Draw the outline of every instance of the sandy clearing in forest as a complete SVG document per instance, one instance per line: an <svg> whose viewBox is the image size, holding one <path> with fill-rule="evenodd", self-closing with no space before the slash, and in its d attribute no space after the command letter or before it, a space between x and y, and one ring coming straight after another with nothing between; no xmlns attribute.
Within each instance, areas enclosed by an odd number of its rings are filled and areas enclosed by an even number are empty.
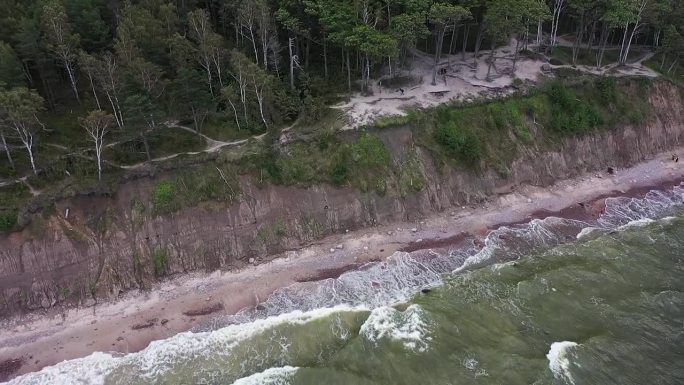
<svg viewBox="0 0 684 385"><path fill-rule="evenodd" d="M610 64L598 69L591 66L550 65L547 60L536 60L520 55L513 71L513 60L516 43L516 39L511 39L507 45L497 48L494 53L496 59L491 71L489 81L487 78L489 50L481 50L476 60L473 53L466 53L464 58L460 53L442 56L439 67L447 69L447 74L436 76L436 84L432 85L433 66L434 60L432 56L415 49L411 50L410 70L402 70L398 75L411 77L414 82L403 87L404 93L400 92L399 87L386 87L381 84L380 79L371 79L370 85L371 91L370 95L354 94L348 102L332 106L345 112L347 116L347 122L343 129L354 129L370 124L380 117L405 115L408 108L426 108L454 101L464 101L478 97L498 97L515 92L512 82L516 78L536 84L543 76L552 76L543 72L542 68L546 63L551 69L564 68L571 68L588 74L618 76L639 76L658 77L657 73L643 66L642 62L653 55L648 54L633 63L625 66ZM571 44L563 40L560 45ZM390 79L386 74L382 79ZM535 46L530 46L531 51Z"/></svg>

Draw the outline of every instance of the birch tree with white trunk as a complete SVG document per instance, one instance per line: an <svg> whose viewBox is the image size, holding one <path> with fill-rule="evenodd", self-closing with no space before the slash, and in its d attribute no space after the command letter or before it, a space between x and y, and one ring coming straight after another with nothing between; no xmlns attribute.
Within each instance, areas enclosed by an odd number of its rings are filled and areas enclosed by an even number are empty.
<svg viewBox="0 0 684 385"><path fill-rule="evenodd" d="M98 180L101 180L102 174L102 153L106 136L109 132L112 126L113 116L101 110L95 110L90 112L87 116L79 118L79 123L81 127L85 129L90 139L93 143L95 151L98 173Z"/></svg>
<svg viewBox="0 0 684 385"><path fill-rule="evenodd" d="M74 65L76 58L76 54L79 43L79 36L73 33L70 26L64 6L58 1L50 1L43 4L41 20L43 32L43 40L47 49L57 60L61 62L68 76L69 81L76 100L80 103L80 98L78 92Z"/></svg>
<svg viewBox="0 0 684 385"><path fill-rule="evenodd" d="M15 87L15 88L0 91L0 121L3 126L7 127L16 134L17 138L21 141L28 154L32 170L35 176L38 174L35 159L35 152L34 147L37 134L43 125L38 118L38 114L43 110L44 99L35 91L24 87Z"/></svg>

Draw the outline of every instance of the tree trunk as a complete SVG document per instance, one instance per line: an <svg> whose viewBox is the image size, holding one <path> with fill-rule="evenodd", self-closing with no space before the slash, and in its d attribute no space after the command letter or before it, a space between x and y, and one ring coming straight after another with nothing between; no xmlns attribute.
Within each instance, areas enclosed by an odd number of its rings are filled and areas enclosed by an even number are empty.
<svg viewBox="0 0 684 385"><path fill-rule="evenodd" d="M0 133L0 139L2 142L4 150L5 148L6 155L12 169L14 170L15 168L14 162L9 148L7 144L6 139L3 132L1 130Z"/></svg>
<svg viewBox="0 0 684 385"><path fill-rule="evenodd" d="M260 91L258 87L255 83L255 92L259 106L260 114L263 122L266 128L267 129L268 129L268 125L266 120L265 117L263 107L263 87Z"/></svg>
<svg viewBox="0 0 684 385"><path fill-rule="evenodd" d="M578 57L581 44L584 34L584 17L583 13L580 17L580 21L577 23L577 27L575 35L575 40L572 47L572 64L575 65Z"/></svg>
<svg viewBox="0 0 684 385"><path fill-rule="evenodd" d="M348 90L351 95L352 92L351 73L350 60L350 56L348 48L346 51L347 76Z"/></svg>
<svg viewBox="0 0 684 385"><path fill-rule="evenodd" d="M239 132L241 129L237 112L236 108L233 102L229 99L228 100L228 101L230 105L234 112L235 119L238 130Z"/></svg>
<svg viewBox="0 0 684 385"><path fill-rule="evenodd" d="M453 54L453 50L455 46L455 42L457 29L456 25L454 25L452 31L451 40L450 38L449 53L450 55Z"/></svg>
<svg viewBox="0 0 684 385"><path fill-rule="evenodd" d="M35 164L33 151L32 146L32 139L29 140L31 141L23 141L25 147L29 155L30 161L30 162L34 175L38 175L37 173L37 169Z"/></svg>
<svg viewBox="0 0 684 385"><path fill-rule="evenodd" d="M517 61L519 57L519 40L516 36L516 43L513 61L513 70L515 73Z"/></svg>
<svg viewBox="0 0 684 385"><path fill-rule="evenodd" d="M444 34L445 34L445 26L441 26L437 32L436 37L436 41L434 61L432 77L432 86L436 85L436 79L437 69L441 56L442 47Z"/></svg>
<svg viewBox="0 0 684 385"><path fill-rule="evenodd" d="M628 40L628 42L624 53L623 64L627 63L629 53L633 39L636 33L640 26L640 24L639 20L637 20Z"/></svg>
<svg viewBox="0 0 684 385"><path fill-rule="evenodd" d="M596 31L596 26L597 22L595 18L591 25L591 29L588 40L587 47L587 55L591 55L592 49L593 51L593 47Z"/></svg>
<svg viewBox="0 0 684 385"><path fill-rule="evenodd" d="M109 92L105 92L109 101L110 101L110 104L112 107L115 119L118 127L121 128L123 127L123 122L120 118L118 113L117 112L117 107L115 103L113 98Z"/></svg>
<svg viewBox="0 0 684 385"><path fill-rule="evenodd" d="M323 34L323 50L324 70L324 76L325 80L328 80L328 71L327 52L327 42L325 34Z"/></svg>
<svg viewBox="0 0 684 385"><path fill-rule="evenodd" d="M76 99L79 104L80 104L80 99L77 88L75 78L73 72L73 70L69 61L65 60L64 62L68 75L71 85L73 91Z"/></svg>
<svg viewBox="0 0 684 385"><path fill-rule="evenodd" d="M468 38L470 27L470 25L465 25L464 28L464 33L462 47L462 60L465 60L466 50L467 46Z"/></svg>
<svg viewBox="0 0 684 385"><path fill-rule="evenodd" d="M258 50L256 45L256 41L254 35L252 26L250 26L249 29L251 41L252 41L253 49L255 55L255 59L257 66L259 63L259 59Z"/></svg>
<svg viewBox="0 0 684 385"><path fill-rule="evenodd" d="M671 72L675 67L678 63L678 59L675 59L670 66L667 71L668 74L672 73Z"/></svg>
<svg viewBox="0 0 684 385"><path fill-rule="evenodd" d="M485 25L483 21L479 24L474 51L474 64L477 65L477 57L479 53L484 35Z"/></svg>
<svg viewBox="0 0 684 385"><path fill-rule="evenodd" d="M620 54L619 55L618 64L622 65L623 64L623 54L625 49L627 37L628 29L628 23L624 28L623 38L622 38Z"/></svg>
<svg viewBox="0 0 684 385"><path fill-rule="evenodd" d="M95 144L96 154L98 173L98 180L101 180L102 171L101 162L102 140L95 139Z"/></svg>
<svg viewBox="0 0 684 385"><path fill-rule="evenodd" d="M487 75L486 74L486 79L487 81L491 80L490 75L491 69L494 63L495 57L494 53L495 53L494 45L493 41L491 45L491 50L489 59Z"/></svg>
<svg viewBox="0 0 684 385"><path fill-rule="evenodd" d="M290 69L289 73L290 85L291 90L295 90L294 77L294 62L293 49L294 38L290 37L288 40L288 46L290 62Z"/></svg>
<svg viewBox="0 0 684 385"><path fill-rule="evenodd" d="M152 160L150 153L149 146L146 136L144 132L144 129L140 129L140 136L142 140L148 162ZM194 111L194 107L193 110L193 118L196 122ZM197 132L199 133L199 129L196 127Z"/></svg>
<svg viewBox="0 0 684 385"><path fill-rule="evenodd" d="M92 93L95 99L98 110L102 110L101 105L95 88L92 76L91 77L90 72L88 75L90 84L91 86Z"/></svg>
<svg viewBox="0 0 684 385"><path fill-rule="evenodd" d="M609 33L608 25L604 23L602 30L600 39L599 44L599 50L597 54L597 68L600 69L602 64L603 59L606 47L608 41Z"/></svg>
<svg viewBox="0 0 684 385"><path fill-rule="evenodd" d="M542 47L543 41L543 23L541 19L539 21L538 19L537 30L536 42L537 46L537 52L540 52Z"/></svg>

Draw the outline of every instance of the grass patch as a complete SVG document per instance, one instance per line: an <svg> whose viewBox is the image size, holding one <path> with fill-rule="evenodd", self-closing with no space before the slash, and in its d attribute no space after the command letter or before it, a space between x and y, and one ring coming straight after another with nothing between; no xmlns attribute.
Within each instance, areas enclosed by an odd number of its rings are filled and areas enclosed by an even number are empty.
<svg viewBox="0 0 684 385"><path fill-rule="evenodd" d="M160 181L153 189L151 197L154 215L161 215L175 212L185 207L190 207L207 201L230 202L239 195L239 185L236 172L232 167L228 166L219 167L211 164L207 164L192 169L180 172L173 178Z"/></svg>
<svg viewBox="0 0 684 385"><path fill-rule="evenodd" d="M684 64L678 62L676 66L671 67L673 57L666 57L664 63L662 54L657 54L648 60L644 61L643 65L651 69L660 75L681 87L684 87Z"/></svg>
<svg viewBox="0 0 684 385"><path fill-rule="evenodd" d="M152 260L153 264L154 273L156 277L160 277L165 275L168 270L168 253L166 249L159 249L154 252Z"/></svg>
<svg viewBox="0 0 684 385"><path fill-rule="evenodd" d="M10 232L14 230L17 226L17 222L18 212L15 210L8 210L10 211L0 212L0 232Z"/></svg>
<svg viewBox="0 0 684 385"><path fill-rule="evenodd" d="M353 142L345 142L339 137L327 131L325 131L307 141L290 144L279 153L267 145L263 152L254 154L241 161L240 165L244 171L258 174L260 182L269 182L279 184L308 186L318 183L328 183L339 186L348 185L367 191L384 192L387 188L385 179L390 175L390 153L377 136L365 133Z"/></svg>
<svg viewBox="0 0 684 385"><path fill-rule="evenodd" d="M258 228L256 238L257 242L261 244L266 247L275 244L279 242L281 238L287 235L287 226L283 218L278 218L271 223L264 224Z"/></svg>

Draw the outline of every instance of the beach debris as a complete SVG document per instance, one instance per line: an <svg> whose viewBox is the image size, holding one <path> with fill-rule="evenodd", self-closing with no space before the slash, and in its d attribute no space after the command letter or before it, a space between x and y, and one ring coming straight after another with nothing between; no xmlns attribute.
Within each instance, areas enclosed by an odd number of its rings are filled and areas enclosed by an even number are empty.
<svg viewBox="0 0 684 385"><path fill-rule="evenodd" d="M343 245L342 244L338 244L336 247L336 249L343 249Z"/></svg>
<svg viewBox="0 0 684 385"><path fill-rule="evenodd" d="M615 171L616 170L612 167L608 167L607 169L607 173L611 175L613 175Z"/></svg>
<svg viewBox="0 0 684 385"><path fill-rule="evenodd" d="M120 337L117 337L116 341L123 341L124 339L124 337L122 336L118 336Z"/></svg>
<svg viewBox="0 0 684 385"><path fill-rule="evenodd" d="M205 315L220 311L224 309L223 304L221 303L216 303L211 305L196 309L189 310L182 313L183 315L192 317Z"/></svg>
<svg viewBox="0 0 684 385"><path fill-rule="evenodd" d="M139 330L147 328L154 326L158 319L157 318L153 318L141 323L135 324L130 328L133 330Z"/></svg>
<svg viewBox="0 0 684 385"><path fill-rule="evenodd" d="M391 231L387 231L387 235L393 235L393 232Z"/></svg>
<svg viewBox="0 0 684 385"><path fill-rule="evenodd" d="M421 290L421 293L426 294L430 293L432 290L433 289L425 288Z"/></svg>
<svg viewBox="0 0 684 385"><path fill-rule="evenodd" d="M330 248L330 253L334 253L335 252L335 248Z"/></svg>
<svg viewBox="0 0 684 385"><path fill-rule="evenodd" d="M255 259L253 258L249 258L248 262L251 264L254 264L255 263Z"/></svg>
<svg viewBox="0 0 684 385"><path fill-rule="evenodd" d="M364 251L368 251L369 250L368 246L364 246L363 249Z"/></svg>
<svg viewBox="0 0 684 385"><path fill-rule="evenodd" d="M423 241L423 240L424 239L420 238L416 240L416 243L419 243Z"/></svg>
<svg viewBox="0 0 684 385"><path fill-rule="evenodd" d="M527 201L528 204L531 204L533 202L531 198L528 198Z"/></svg>
<svg viewBox="0 0 684 385"><path fill-rule="evenodd" d="M412 232L414 233L417 232L418 229L416 228L412 228L411 231Z"/></svg>
<svg viewBox="0 0 684 385"><path fill-rule="evenodd" d="M161 325L164 325L168 323L170 321L167 319L162 319L160 322Z"/></svg>

